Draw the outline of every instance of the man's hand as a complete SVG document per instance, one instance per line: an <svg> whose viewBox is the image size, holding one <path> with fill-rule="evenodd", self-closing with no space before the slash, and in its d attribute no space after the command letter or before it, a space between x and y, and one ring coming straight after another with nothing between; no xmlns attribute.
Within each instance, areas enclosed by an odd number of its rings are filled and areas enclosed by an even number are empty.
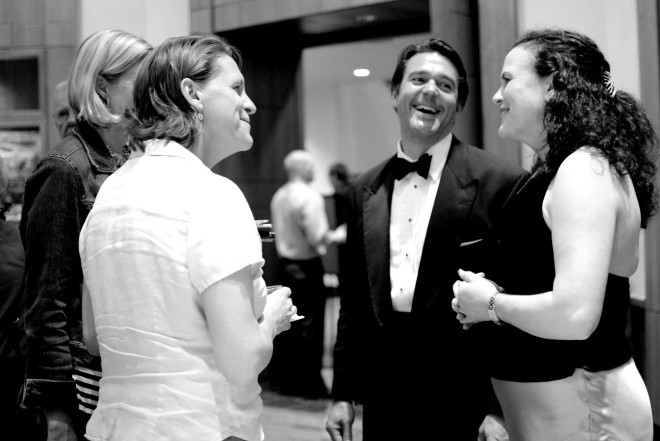
<svg viewBox="0 0 660 441"><path fill-rule="evenodd" d="M50 408L48 409L44 409L44 414L47 424L47 441L78 441L77 438L74 427L74 421L72 413L67 410Z"/></svg>
<svg viewBox="0 0 660 441"><path fill-rule="evenodd" d="M503 417L492 414L486 416L479 429L478 441L508 441L509 437L504 425Z"/></svg>
<svg viewBox="0 0 660 441"><path fill-rule="evenodd" d="M352 441L352 427L355 416L353 405L346 401L337 401L333 403L328 415L326 423L326 430L329 434L332 441Z"/></svg>

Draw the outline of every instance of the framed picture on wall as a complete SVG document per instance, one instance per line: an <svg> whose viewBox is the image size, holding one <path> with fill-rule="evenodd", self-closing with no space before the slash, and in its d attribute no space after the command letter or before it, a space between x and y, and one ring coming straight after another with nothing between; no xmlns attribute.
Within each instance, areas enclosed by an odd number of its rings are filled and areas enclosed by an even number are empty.
<svg viewBox="0 0 660 441"><path fill-rule="evenodd" d="M15 217L20 217L20 210L22 206L25 185L26 181L43 154L42 145L42 138L40 127L0 127L0 157L3 163L3 171L7 184L7 191L1 205L8 210L6 214L7 220L19 220Z"/></svg>
<svg viewBox="0 0 660 441"><path fill-rule="evenodd" d="M44 99L45 70L43 67L44 51L40 49L10 49L0 51L0 157L3 161L3 171L8 187L0 206L8 221L20 216L26 179L32 171L36 163L43 154L47 105Z"/></svg>

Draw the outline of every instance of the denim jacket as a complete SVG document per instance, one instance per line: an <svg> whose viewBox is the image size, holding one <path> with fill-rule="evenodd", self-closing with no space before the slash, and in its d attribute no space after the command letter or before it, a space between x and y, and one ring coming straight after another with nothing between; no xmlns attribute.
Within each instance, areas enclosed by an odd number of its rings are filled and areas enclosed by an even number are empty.
<svg viewBox="0 0 660 441"><path fill-rule="evenodd" d="M101 371L100 360L87 352L84 346L82 332L82 271L78 248L79 233L92 207L100 187L107 177L117 169L117 164L96 130L84 121L78 123L72 134L63 139L36 166L26 184L20 231L26 254L25 285L26 295L25 328L27 335L27 361L26 376L21 397L22 407L76 407L76 389L72 375L74 366L82 366Z"/></svg>

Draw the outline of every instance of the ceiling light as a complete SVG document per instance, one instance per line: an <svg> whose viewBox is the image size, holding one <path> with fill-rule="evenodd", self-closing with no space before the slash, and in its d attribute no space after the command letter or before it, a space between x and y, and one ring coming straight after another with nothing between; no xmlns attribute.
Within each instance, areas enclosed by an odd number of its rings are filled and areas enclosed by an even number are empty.
<svg viewBox="0 0 660 441"><path fill-rule="evenodd" d="M370 70L365 68L358 68L353 71L353 75L356 77L366 77L370 75Z"/></svg>
<svg viewBox="0 0 660 441"><path fill-rule="evenodd" d="M369 23L373 22L377 20L377 16L372 14L360 14L355 17L355 21L362 23Z"/></svg>

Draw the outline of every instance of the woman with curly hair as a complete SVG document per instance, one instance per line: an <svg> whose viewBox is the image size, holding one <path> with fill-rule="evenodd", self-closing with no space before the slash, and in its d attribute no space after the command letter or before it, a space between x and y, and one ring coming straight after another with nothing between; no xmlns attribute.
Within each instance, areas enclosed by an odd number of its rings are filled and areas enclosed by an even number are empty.
<svg viewBox="0 0 660 441"><path fill-rule="evenodd" d="M648 118L638 102L627 93L616 90L610 78L610 66L594 42L582 34L560 30L529 31L516 42L504 61L500 87L493 99L501 111L500 136L527 144L538 154L529 180L512 194L505 208L506 218L502 239L503 269L495 284L475 273L460 271L454 290L456 296L452 305L460 322L472 332L481 332L493 385L504 412L505 425L512 441L529 440L652 440L653 426L648 392L632 358L632 347L626 332L630 299L628 279L638 267L640 233L657 208L655 183L657 139Z"/></svg>

